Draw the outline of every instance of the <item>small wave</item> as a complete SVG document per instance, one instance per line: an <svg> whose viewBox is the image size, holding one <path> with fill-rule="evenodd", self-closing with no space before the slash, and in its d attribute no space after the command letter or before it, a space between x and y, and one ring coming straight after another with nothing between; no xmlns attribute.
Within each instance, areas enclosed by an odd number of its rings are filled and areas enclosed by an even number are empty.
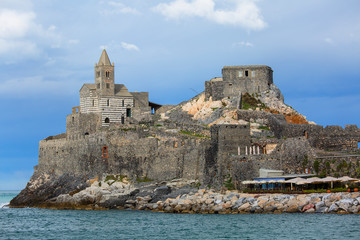
<svg viewBox="0 0 360 240"><path fill-rule="evenodd" d="M0 209L3 208L10 208L8 207L9 203L0 203Z"/></svg>

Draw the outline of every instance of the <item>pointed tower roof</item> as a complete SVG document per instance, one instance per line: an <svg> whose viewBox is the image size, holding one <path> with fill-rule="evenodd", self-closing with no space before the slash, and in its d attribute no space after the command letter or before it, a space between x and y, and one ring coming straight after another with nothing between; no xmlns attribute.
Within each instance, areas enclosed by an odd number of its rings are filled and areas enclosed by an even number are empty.
<svg viewBox="0 0 360 240"><path fill-rule="evenodd" d="M105 49L103 49L101 56L99 60L98 65L111 65L111 63L109 59L108 55Z"/></svg>

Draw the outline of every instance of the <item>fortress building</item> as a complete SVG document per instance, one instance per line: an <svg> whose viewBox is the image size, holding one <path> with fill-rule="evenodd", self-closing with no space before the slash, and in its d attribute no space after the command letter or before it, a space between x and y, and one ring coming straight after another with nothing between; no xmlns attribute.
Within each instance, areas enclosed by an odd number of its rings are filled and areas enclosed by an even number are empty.
<svg viewBox="0 0 360 240"><path fill-rule="evenodd" d="M80 106L74 107L71 115L67 116L67 132L68 136L80 134L84 135L94 132L100 127L108 127L111 123L120 124L125 124L142 120L149 117L151 113L151 108L149 104L149 96L148 92L129 92L124 84L115 84L115 78L114 63L111 63L106 51L104 48L98 63L95 64L95 83L85 83L80 90Z"/></svg>
<svg viewBox="0 0 360 240"><path fill-rule="evenodd" d="M222 99L225 97L239 97L241 94L246 92L250 94L263 92L271 88L269 87L273 82L273 71L270 67L263 65L247 65L243 66L225 66L222 70L222 78L217 77L205 82L205 96L208 100L211 96L213 101L217 101Z"/></svg>

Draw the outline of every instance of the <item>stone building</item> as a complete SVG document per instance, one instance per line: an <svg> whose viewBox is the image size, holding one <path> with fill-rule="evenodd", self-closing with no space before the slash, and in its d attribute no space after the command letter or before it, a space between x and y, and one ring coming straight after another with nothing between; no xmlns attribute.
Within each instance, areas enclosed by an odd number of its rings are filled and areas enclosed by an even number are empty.
<svg viewBox="0 0 360 240"><path fill-rule="evenodd" d="M250 94L254 94L266 91L266 90L270 89L270 86L273 82L273 71L270 67L262 65L246 65L244 66L225 66L222 70L222 78L214 78L209 81L205 81L205 95L206 99L213 98L211 99L215 101L223 99L225 97L241 97L241 94L246 92Z"/></svg>
<svg viewBox="0 0 360 240"><path fill-rule="evenodd" d="M99 60L95 65L95 83L85 83L80 90L80 106L74 107L71 115L67 116L67 132L68 136L76 134L88 134L96 131L97 128L102 127L108 127L111 123L124 124L134 121L140 121L149 117L151 113L151 108L149 104L149 96L148 92L129 92L124 84L115 84L115 78L114 63L111 63L106 50L104 49Z"/></svg>

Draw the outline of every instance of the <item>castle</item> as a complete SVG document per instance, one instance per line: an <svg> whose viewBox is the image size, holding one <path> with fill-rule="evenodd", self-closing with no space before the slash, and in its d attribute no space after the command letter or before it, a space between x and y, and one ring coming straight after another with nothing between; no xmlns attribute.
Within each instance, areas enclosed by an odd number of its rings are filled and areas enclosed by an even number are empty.
<svg viewBox="0 0 360 240"><path fill-rule="evenodd" d="M325 167L325 155L337 160L330 164L330 168L336 168L337 161L353 162L353 173L359 156L352 153L359 153L360 131L355 125L324 127L310 123L299 124L289 122L286 114L272 112L260 99L271 96L279 105L284 106L282 93L273 83L273 71L270 67L261 65L239 66L224 66L221 78L215 78L205 82L205 91L192 99L176 106L163 106L149 102L149 92L131 92L122 84L115 84L114 64L110 62L107 52L103 50L99 61L95 66L95 83L85 83L80 90L80 106L74 107L66 120L66 133L48 137L39 143L39 163L36 172L49 172L57 176L68 173L78 176L94 177L109 174L119 174L128 176L134 179L144 177L156 180L165 180L177 178L196 179L205 184L221 184L227 179L232 179L237 188L241 188L241 181L257 176L260 168L278 169L288 173L303 173L305 169L314 172L313 163L320 160ZM186 104L199 104L201 97L204 101L202 107L216 103L216 107L208 107L209 116L201 120L183 109ZM233 114L231 119L235 123L217 124L208 124L224 117L229 112ZM242 108L249 99L255 103L253 110ZM330 151L337 151L333 155ZM259 108L266 107L265 111Z"/></svg>

